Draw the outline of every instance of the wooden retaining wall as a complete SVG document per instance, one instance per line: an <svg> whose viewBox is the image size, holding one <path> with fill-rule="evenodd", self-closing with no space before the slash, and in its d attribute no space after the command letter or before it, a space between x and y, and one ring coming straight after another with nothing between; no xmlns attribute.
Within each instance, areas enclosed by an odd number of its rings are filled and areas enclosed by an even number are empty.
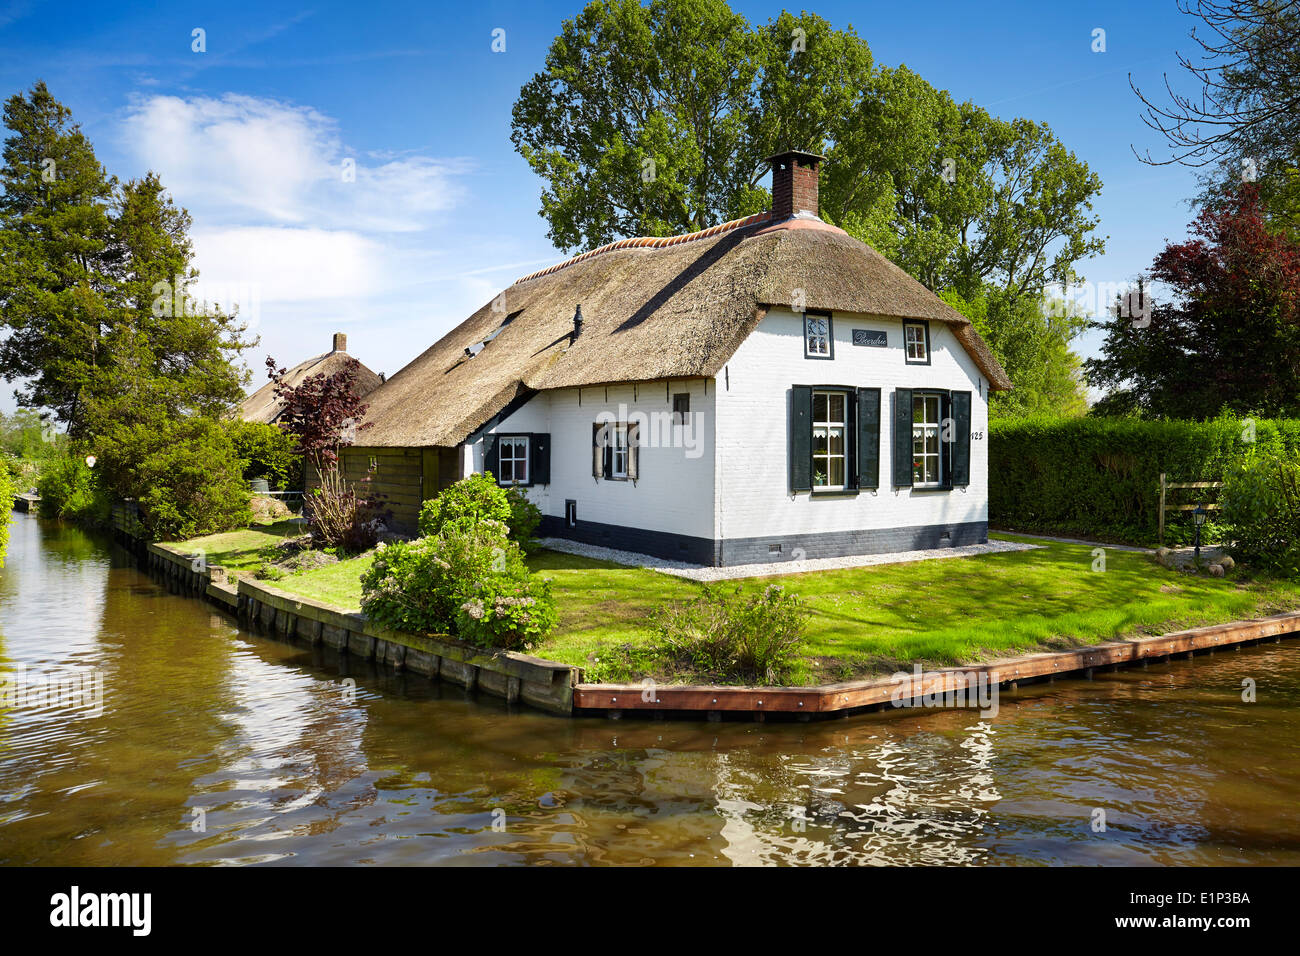
<svg viewBox="0 0 1300 956"><path fill-rule="evenodd" d="M757 687L637 684L630 685L580 684L574 691L574 712L602 712L616 718L626 711L693 712L718 720L726 712L743 712L758 720L768 713L805 718L815 714L839 716L904 700L922 699L969 690L977 679L1013 691L1019 682L1073 675L1091 677L1094 669L1136 665L1151 661L1164 662L1179 654L1189 657L1197 653L1300 633L1300 610L1259 619L1202 627L1163 635L1112 642L1066 651L1034 654L982 664L936 670L897 679L886 678L807 687Z"/></svg>
<svg viewBox="0 0 1300 956"><path fill-rule="evenodd" d="M574 689L584 676L580 668L513 652L492 652L444 637L393 631L367 620L363 615L312 601L262 582L229 580L225 568L212 565L203 566L191 555L169 545L149 544L146 559L151 570L168 580L179 590L220 603L242 620L272 636L326 646L350 655L441 680L552 713L571 714Z"/></svg>

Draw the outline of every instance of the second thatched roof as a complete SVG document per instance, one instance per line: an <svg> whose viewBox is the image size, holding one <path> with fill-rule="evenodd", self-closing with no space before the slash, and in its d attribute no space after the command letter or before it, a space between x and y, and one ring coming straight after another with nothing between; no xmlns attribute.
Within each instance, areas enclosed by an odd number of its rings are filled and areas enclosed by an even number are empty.
<svg viewBox="0 0 1300 956"><path fill-rule="evenodd" d="M951 328L996 391L1012 387L1007 375L968 320L875 250L820 220L795 218L773 223L766 213L687 236L619 241L521 279L459 325L370 394L364 445L383 447L456 446L519 396L546 389L716 375L771 306L802 308L944 322ZM581 304L584 321L581 334L571 342L575 305Z"/></svg>
<svg viewBox="0 0 1300 956"><path fill-rule="evenodd" d="M344 369L352 358L340 344L345 344L345 337L336 333L334 339L335 348L302 361L287 371L283 377L284 385L297 386L309 377L321 373L330 376ZM279 419L284 409L284 403L274 395L274 383L268 381L244 399L236 409L236 415L246 421L273 424ZM382 384L383 378L362 363L358 362L359 367L355 377L353 391L359 396L368 395Z"/></svg>

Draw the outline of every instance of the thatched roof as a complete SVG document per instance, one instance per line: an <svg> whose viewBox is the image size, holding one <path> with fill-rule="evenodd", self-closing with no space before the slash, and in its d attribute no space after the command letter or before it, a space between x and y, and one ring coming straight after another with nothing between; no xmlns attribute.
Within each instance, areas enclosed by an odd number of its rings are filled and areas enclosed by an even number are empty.
<svg viewBox="0 0 1300 956"><path fill-rule="evenodd" d="M280 416L283 410L283 403L274 396L274 383L269 381L244 399L237 409L238 417L246 421L273 424ZM297 386L310 376L320 373L330 376L341 370L352 357L343 349L335 349L309 358L288 370L283 378L285 385ZM360 362L354 382L354 392L360 396L368 395L382 384L382 377Z"/></svg>
<svg viewBox="0 0 1300 956"><path fill-rule="evenodd" d="M367 446L455 446L518 397L543 389L712 376L721 369L771 306L791 306L802 295L805 308L937 321L950 326L995 389L1010 389L1008 378L968 320L872 248L817 219L790 219L774 224L766 213L684 237L622 240L522 278L415 359L369 396ZM570 344L574 310L581 303L584 325L580 336Z"/></svg>

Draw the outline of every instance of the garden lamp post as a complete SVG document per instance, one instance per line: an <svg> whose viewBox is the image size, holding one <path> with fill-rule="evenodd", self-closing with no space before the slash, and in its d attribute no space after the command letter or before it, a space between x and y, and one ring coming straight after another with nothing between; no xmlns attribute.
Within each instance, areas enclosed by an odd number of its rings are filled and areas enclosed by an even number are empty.
<svg viewBox="0 0 1300 956"><path fill-rule="evenodd" d="M1201 530L1207 517L1207 512L1203 505L1198 503L1197 507L1192 511L1192 515L1194 523L1194 559L1195 563L1199 568L1200 557L1201 535Z"/></svg>

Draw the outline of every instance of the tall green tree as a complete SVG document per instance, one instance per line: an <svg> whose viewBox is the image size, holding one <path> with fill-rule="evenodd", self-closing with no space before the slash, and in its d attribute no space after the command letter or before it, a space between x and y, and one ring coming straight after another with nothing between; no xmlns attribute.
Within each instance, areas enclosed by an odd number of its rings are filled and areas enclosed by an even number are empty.
<svg viewBox="0 0 1300 956"><path fill-rule="evenodd" d="M1047 297L1013 296L998 286L986 285L975 294L967 298L950 289L939 293L944 301L971 320L1015 385L1011 392L990 394L989 416L996 418L1012 418L1038 414L1070 416L1084 415L1088 409L1081 358L1069 348L1071 341L1090 325L1090 320L1061 300Z"/></svg>
<svg viewBox="0 0 1300 956"><path fill-rule="evenodd" d="M1182 164L1202 170L1199 206L1223 209L1232 207L1237 187L1244 182L1257 183L1263 210L1272 225L1300 237L1300 0L1178 0L1178 9L1196 22L1190 36L1190 52L1177 54L1186 80L1190 80L1190 89L1168 80L1163 94L1152 98L1133 86L1144 107L1143 120L1167 142L1168 154L1154 157L1148 149L1139 157L1152 165Z"/></svg>
<svg viewBox="0 0 1300 956"><path fill-rule="evenodd" d="M88 390L105 355L104 333L112 319L114 257L110 204L117 181L109 177L68 109L54 99L42 81L27 94L16 94L5 101L4 121L11 134L5 139L1 172L4 189L0 197L0 325L6 333L0 341L0 375L10 381L25 381L14 393L22 405L49 408L76 433L83 423Z"/></svg>
<svg viewBox="0 0 1300 956"><path fill-rule="evenodd" d="M193 413L216 418L241 397L248 377L231 360L254 343L245 338L247 326L212 303L194 301L190 294L199 273L193 268L189 212L176 206L153 172L123 185L116 196L112 219L114 255L113 320L104 335L105 361L96 369L86 412L91 431L100 432L146 413L143 406L157 406L160 413L174 418Z"/></svg>
<svg viewBox="0 0 1300 956"><path fill-rule="evenodd" d="M523 87L513 111L512 142L545 183L541 206L553 243L562 248L599 245L613 237L634 234L662 235L716 224L720 210L750 209L758 200L748 194L749 174L734 161L744 145L753 89L760 67L757 43L746 22L721 0L657 0L645 8L636 0L594 0L574 19L566 21L548 53L544 69Z"/></svg>
<svg viewBox="0 0 1300 956"><path fill-rule="evenodd" d="M215 416L239 398L247 378L231 360L252 343L243 338L247 328L218 308L190 301L190 290L198 275L192 264L189 213L173 204L156 173L122 184L107 175L68 109L56 101L42 82L29 93L12 96L5 105L4 190L0 197L0 322L6 334L0 341L0 376L23 383L17 393L21 405L50 408L74 438L83 438L129 419L135 409L156 405L162 414L177 416L194 413Z"/></svg>
<svg viewBox="0 0 1300 956"><path fill-rule="evenodd" d="M565 22L548 52L545 67L524 86L514 108L511 140L544 182L541 211L561 249L590 248L629 235L662 235L696 230L768 208L769 193L761 187L770 154L792 147L824 153L822 216L875 246L932 289L954 288L963 296L977 295L987 281L1013 297L1038 296L1046 285L1074 279L1074 264L1105 249L1090 207L1101 181L1041 123L999 120L972 103L959 103L904 67L874 69L869 47L852 29L838 30L816 15L784 13L756 29L719 0L593 0L578 17Z"/></svg>
<svg viewBox="0 0 1300 956"><path fill-rule="evenodd" d="M1075 280L1074 264L1104 250L1104 239L1092 235L1098 223L1090 203L1101 187L1100 178L1059 141L1047 125L1020 119L1005 122L970 102L961 103L905 68L877 70L828 157L822 215L879 249L932 290L952 289L965 298L978 295L988 282L1012 299L1040 297L1045 286Z"/></svg>
<svg viewBox="0 0 1300 956"><path fill-rule="evenodd" d="M6 333L0 343L0 376L26 382L17 393L22 405L49 408L66 426L78 456L92 450L98 460L94 473L95 492L139 501L146 529L162 536L218 530L247 521L247 489L242 480L240 459L220 418L241 395L246 377L231 360L251 344L236 317L190 298L194 281L189 214L174 204L155 173L121 185L107 176L68 110L39 82L28 95L11 96L5 106L4 192L0 199L0 319Z"/></svg>

